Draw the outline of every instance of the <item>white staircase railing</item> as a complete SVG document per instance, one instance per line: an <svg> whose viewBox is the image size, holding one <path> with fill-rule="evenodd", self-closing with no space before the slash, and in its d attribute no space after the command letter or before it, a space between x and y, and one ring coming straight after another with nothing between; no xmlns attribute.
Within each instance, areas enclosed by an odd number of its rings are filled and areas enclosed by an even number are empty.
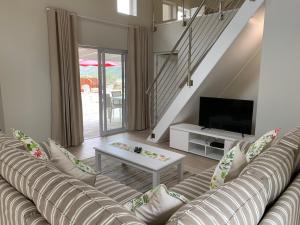
<svg viewBox="0 0 300 225"><path fill-rule="evenodd" d="M224 0L200 0L202 1L193 16L189 21L184 31L169 54L169 56L163 64L147 91L149 97L151 126L152 130L155 127L184 85L193 86L192 74L205 57L209 51L216 42L227 26L231 21L242 4L246 0L231 0L230 2L226 1L226 7L224 7ZM211 4L214 1L219 5L219 11L217 12L206 15L200 15L201 10L207 3Z"/></svg>

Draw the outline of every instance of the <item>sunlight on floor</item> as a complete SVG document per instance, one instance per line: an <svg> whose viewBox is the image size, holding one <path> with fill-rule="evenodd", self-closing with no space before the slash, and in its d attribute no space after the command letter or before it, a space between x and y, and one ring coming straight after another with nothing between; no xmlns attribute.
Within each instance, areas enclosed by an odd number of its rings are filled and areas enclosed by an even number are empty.
<svg viewBox="0 0 300 225"><path fill-rule="evenodd" d="M99 111L99 95L96 91L96 93L91 92L89 93L84 93L83 91L82 95L83 113L84 135L85 139L95 138L100 136L100 132ZM120 109L107 109L109 110L107 111L111 110L111 119L109 111L107 114L107 126L109 130L116 129L122 127L122 119L121 121L122 110Z"/></svg>

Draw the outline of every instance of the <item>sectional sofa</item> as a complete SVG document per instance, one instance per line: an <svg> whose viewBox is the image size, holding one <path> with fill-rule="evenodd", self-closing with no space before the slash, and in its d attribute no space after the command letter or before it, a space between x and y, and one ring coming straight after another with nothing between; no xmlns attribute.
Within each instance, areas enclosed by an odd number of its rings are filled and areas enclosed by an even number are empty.
<svg viewBox="0 0 300 225"><path fill-rule="evenodd" d="M105 176L98 176L95 188L60 172L50 163L35 159L23 150L21 143L8 136L0 136L0 225L96 225L117 225L121 224L134 225L145 224L121 205L140 195L140 193ZM227 224L246 225L300 225L300 185L299 162L300 128L292 130L257 157L243 170L239 177L216 190L209 192L209 185L214 169L212 168L200 174L188 178L171 189L184 195L192 201L182 207L174 213L166 225L223 225ZM247 143L243 148L247 151Z"/></svg>

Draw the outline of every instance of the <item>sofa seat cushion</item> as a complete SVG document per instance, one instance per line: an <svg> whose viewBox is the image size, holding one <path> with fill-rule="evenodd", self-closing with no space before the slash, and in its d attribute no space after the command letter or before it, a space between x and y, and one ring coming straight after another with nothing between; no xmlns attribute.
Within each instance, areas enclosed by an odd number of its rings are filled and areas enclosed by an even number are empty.
<svg viewBox="0 0 300 225"><path fill-rule="evenodd" d="M246 174L252 176L265 175L263 176L268 177L269 187L268 193L269 197L268 203L271 203L279 196L288 185L292 176L293 167L294 161L294 153L293 149L286 146L282 146L277 144L272 146L261 154L242 171L241 174L242 175Z"/></svg>
<svg viewBox="0 0 300 225"><path fill-rule="evenodd" d="M246 175L241 177L240 177L215 190L209 191L179 209L170 219L167 225L179 225L183 224L194 225L250 225L257 225L263 215L268 202L268 181L266 181L266 177L262 176L253 177L253 176Z"/></svg>
<svg viewBox="0 0 300 225"><path fill-rule="evenodd" d="M33 203L9 184L0 176L0 191L1 189L0 196L0 224L3 225L49 225L49 223L42 217Z"/></svg>
<svg viewBox="0 0 300 225"><path fill-rule="evenodd" d="M114 224L114 225L129 224L139 225L144 224L131 213L112 199L93 187L62 173L57 170L47 166L44 166L34 173L29 180L29 184L33 191L33 201L39 211L47 220L50 224L79 225Z"/></svg>
<svg viewBox="0 0 300 225"><path fill-rule="evenodd" d="M210 182L215 170L215 166L211 168L206 170L199 174L190 177L184 180L170 189L171 190L185 196L187 199L192 200L200 196L210 189Z"/></svg>
<svg viewBox="0 0 300 225"><path fill-rule="evenodd" d="M96 183L95 185L96 189L100 191L113 199L117 202L122 205L131 200L143 194L129 187L114 180L107 176L101 175L97 175L96 179Z"/></svg>
<svg viewBox="0 0 300 225"><path fill-rule="evenodd" d="M300 217L300 174L298 174L288 187L287 189L272 206L264 216L259 225L299 225Z"/></svg>

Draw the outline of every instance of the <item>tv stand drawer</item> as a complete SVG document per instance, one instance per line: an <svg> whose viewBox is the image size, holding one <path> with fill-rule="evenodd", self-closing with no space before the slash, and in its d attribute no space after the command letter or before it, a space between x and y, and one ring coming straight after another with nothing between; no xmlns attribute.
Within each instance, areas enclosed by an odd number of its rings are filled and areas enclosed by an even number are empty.
<svg viewBox="0 0 300 225"><path fill-rule="evenodd" d="M187 132L174 129L170 129L170 147L173 148L184 151L188 152L189 138L189 133Z"/></svg>

